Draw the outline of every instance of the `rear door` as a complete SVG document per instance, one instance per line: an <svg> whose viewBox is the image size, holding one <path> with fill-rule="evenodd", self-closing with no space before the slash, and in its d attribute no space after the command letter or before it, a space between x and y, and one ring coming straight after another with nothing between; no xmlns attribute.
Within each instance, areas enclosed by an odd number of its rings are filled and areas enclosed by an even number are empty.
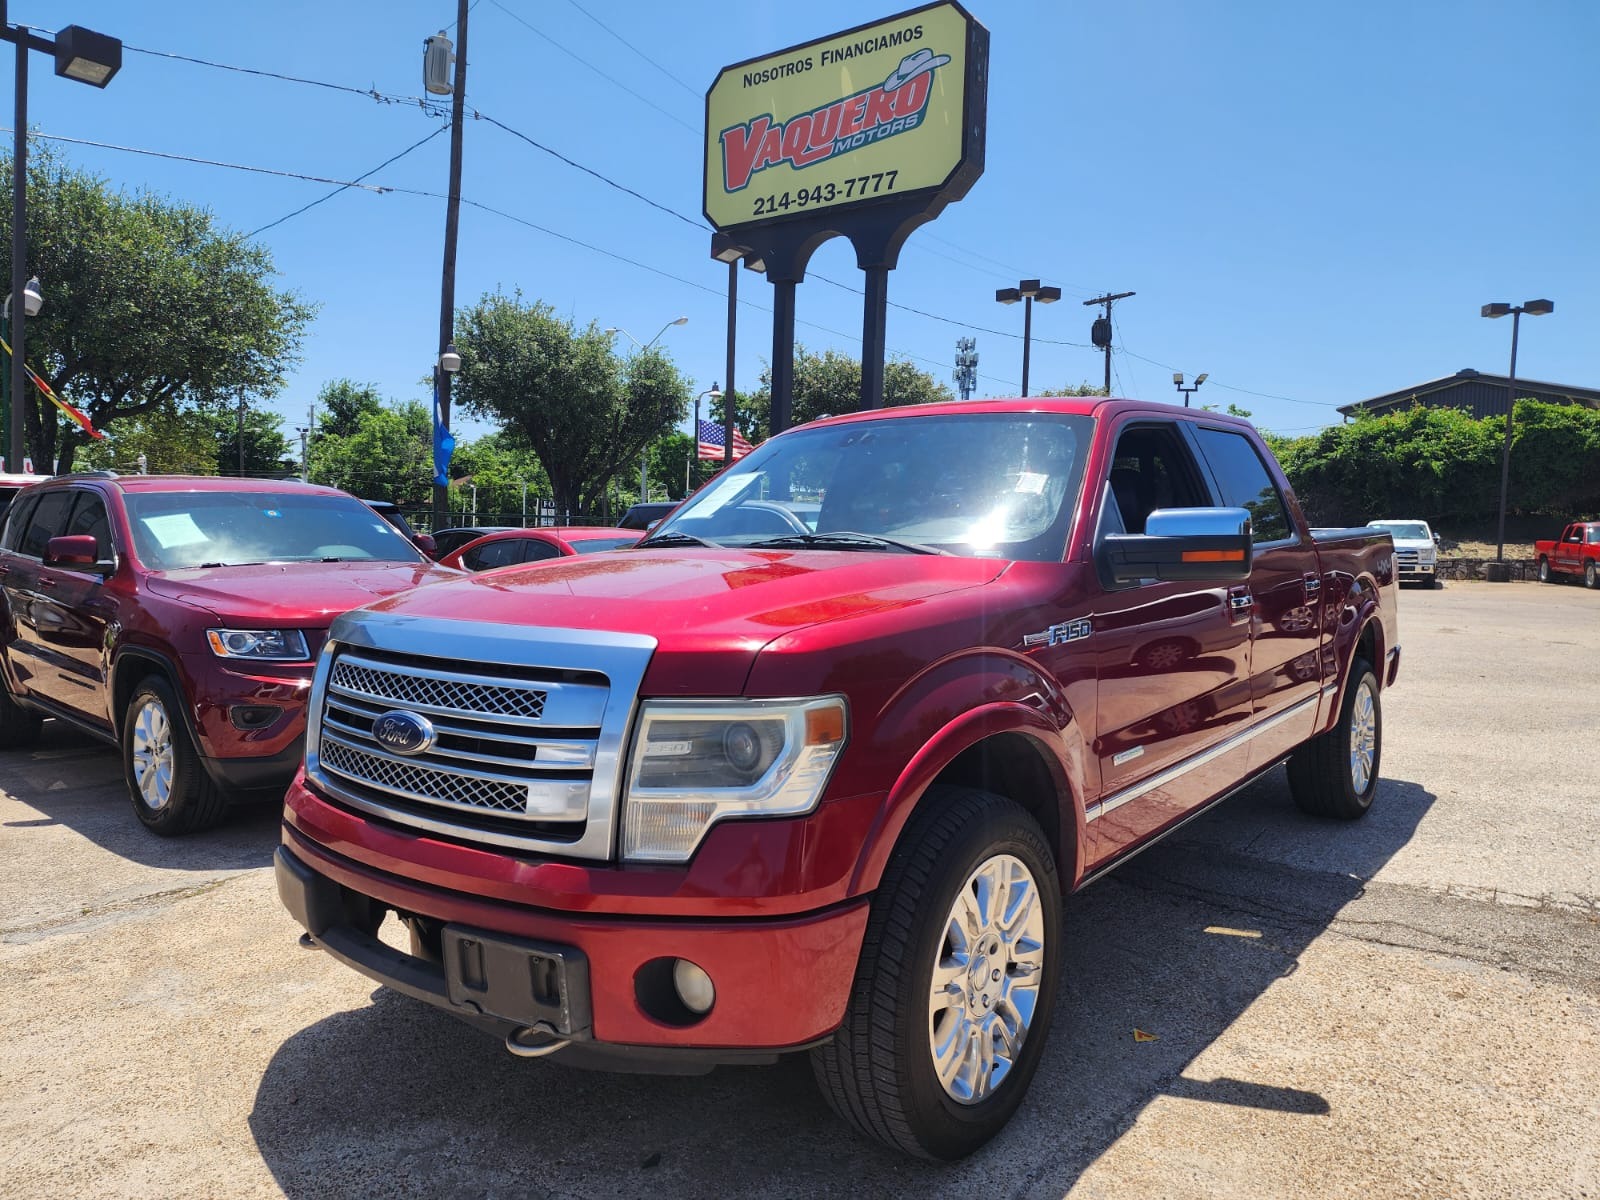
<svg viewBox="0 0 1600 1200"><path fill-rule="evenodd" d="M52 700L59 692L60 655L52 643L59 617L50 604L42 580L44 555L50 539L65 532L76 495L75 490L59 487L42 490L35 501L7 525L8 550L3 581L7 610L9 643L6 648L12 679L30 694Z"/></svg>
<svg viewBox="0 0 1600 1200"><path fill-rule="evenodd" d="M1315 728L1320 687L1321 595L1332 583L1322 578L1315 544L1293 519L1280 486L1253 440L1238 429L1202 424L1193 427L1196 441L1209 467L1222 506L1245 508L1251 513L1253 534L1252 569L1248 586L1235 598L1248 604L1252 640L1250 682L1253 737L1252 765L1271 763L1311 736Z"/></svg>
<svg viewBox="0 0 1600 1200"><path fill-rule="evenodd" d="M43 564L38 567L38 587L32 610L40 655L51 667L39 676L42 696L97 724L107 722L106 668L109 627L115 617L116 603L108 579L117 564L105 502L95 490L85 488L72 490L73 503L62 533L93 536L96 543L97 567Z"/></svg>
<svg viewBox="0 0 1600 1200"><path fill-rule="evenodd" d="M1091 614L1092 634L1083 644L1093 649L1097 673L1096 752L1103 790L1098 804L1092 805L1097 857L1113 855L1176 820L1247 772L1248 746L1210 753L1245 726L1251 712L1249 677L1251 625L1248 612L1238 610L1229 584L1150 581L1104 588ZM1116 532L1142 533L1148 513L1158 508L1203 507L1217 503L1180 422L1134 416L1119 425L1109 474L1095 485L1105 491L1099 536Z"/></svg>

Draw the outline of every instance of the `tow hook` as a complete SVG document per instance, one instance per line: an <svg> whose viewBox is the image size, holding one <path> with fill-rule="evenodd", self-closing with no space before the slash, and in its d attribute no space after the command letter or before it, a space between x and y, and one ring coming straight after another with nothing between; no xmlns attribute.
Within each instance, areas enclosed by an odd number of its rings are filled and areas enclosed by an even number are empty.
<svg viewBox="0 0 1600 1200"><path fill-rule="evenodd" d="M317 949L318 945L312 935L308 932L304 932L299 936L298 945L304 949Z"/></svg>
<svg viewBox="0 0 1600 1200"><path fill-rule="evenodd" d="M553 1028L544 1022L538 1022L531 1026L517 1027L505 1037L505 1049L515 1056L526 1058L537 1058L550 1055L570 1044L568 1040L559 1037ZM547 1040L531 1044L527 1039L531 1037L541 1037Z"/></svg>

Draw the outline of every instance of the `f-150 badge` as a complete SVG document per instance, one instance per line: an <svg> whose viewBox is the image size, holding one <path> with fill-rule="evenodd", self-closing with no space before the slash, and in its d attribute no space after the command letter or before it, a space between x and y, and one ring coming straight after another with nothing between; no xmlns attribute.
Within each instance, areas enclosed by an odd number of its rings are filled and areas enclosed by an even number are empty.
<svg viewBox="0 0 1600 1200"><path fill-rule="evenodd" d="M1068 622L1053 625L1044 631L1025 635L1023 640L1025 647L1051 646L1089 637L1092 632L1092 621L1086 617Z"/></svg>

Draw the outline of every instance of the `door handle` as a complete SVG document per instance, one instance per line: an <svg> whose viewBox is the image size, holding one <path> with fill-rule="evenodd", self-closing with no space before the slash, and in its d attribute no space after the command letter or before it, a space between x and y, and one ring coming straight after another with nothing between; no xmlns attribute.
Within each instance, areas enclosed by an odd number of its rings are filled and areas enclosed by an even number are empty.
<svg viewBox="0 0 1600 1200"><path fill-rule="evenodd" d="M52 588L58 586L58 580L50 576L41 576L38 581L40 587L45 588Z"/></svg>
<svg viewBox="0 0 1600 1200"><path fill-rule="evenodd" d="M1321 585L1321 577L1315 573L1309 572L1304 575L1304 580L1305 590L1308 598L1314 598L1320 593Z"/></svg>
<svg viewBox="0 0 1600 1200"><path fill-rule="evenodd" d="M1230 594L1228 601L1230 611L1236 615L1241 615L1250 611L1254 603L1253 595L1248 592Z"/></svg>

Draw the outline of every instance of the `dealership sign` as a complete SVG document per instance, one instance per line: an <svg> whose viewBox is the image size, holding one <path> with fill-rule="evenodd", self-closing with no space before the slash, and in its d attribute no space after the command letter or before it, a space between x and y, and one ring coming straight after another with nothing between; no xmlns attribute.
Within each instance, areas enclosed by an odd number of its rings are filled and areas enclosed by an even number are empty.
<svg viewBox="0 0 1600 1200"><path fill-rule="evenodd" d="M707 94L704 211L717 230L735 229L900 200L910 206L938 207L964 194L982 172L988 35L956 2L935 4L723 69Z"/></svg>

